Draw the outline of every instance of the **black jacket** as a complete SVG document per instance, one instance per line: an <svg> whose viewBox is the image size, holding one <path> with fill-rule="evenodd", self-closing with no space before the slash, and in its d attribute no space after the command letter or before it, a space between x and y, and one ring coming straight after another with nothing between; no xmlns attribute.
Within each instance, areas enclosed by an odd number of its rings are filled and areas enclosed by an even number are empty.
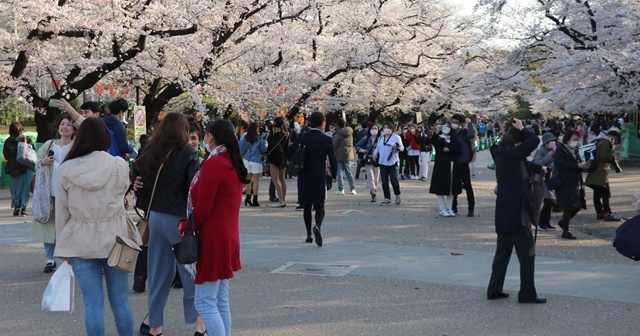
<svg viewBox="0 0 640 336"><path fill-rule="evenodd" d="M7 161L4 172L12 177L19 177L24 174L29 168L17 162L17 151L18 141L16 137L9 137L4 141L3 152L4 157ZM32 144L31 138L27 138L29 144ZM18 137L23 141L23 136Z"/></svg>
<svg viewBox="0 0 640 336"><path fill-rule="evenodd" d="M186 216L187 200L190 184L192 180L199 168L198 157L198 152L194 149L186 146L171 153L160 173L151 209L153 211L179 216ZM140 158L140 176L142 176L143 188L139 193L140 197L137 206L140 210L147 211L148 206L156 176L148 176L147 171L148 157L144 152Z"/></svg>

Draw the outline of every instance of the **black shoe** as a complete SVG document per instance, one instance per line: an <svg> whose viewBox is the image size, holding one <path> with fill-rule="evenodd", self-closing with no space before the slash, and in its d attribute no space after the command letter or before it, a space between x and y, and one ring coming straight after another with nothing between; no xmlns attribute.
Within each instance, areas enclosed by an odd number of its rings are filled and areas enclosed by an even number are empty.
<svg viewBox="0 0 640 336"><path fill-rule="evenodd" d="M295 211L304 211L304 206L302 205L298 205L297 207L296 205Z"/></svg>
<svg viewBox="0 0 640 336"><path fill-rule="evenodd" d="M197 332L197 330L194 334L194 336L203 336L208 335L206 330L203 332Z"/></svg>
<svg viewBox="0 0 640 336"><path fill-rule="evenodd" d="M27 216L26 209L27 208L22 208L20 212L20 216L25 217Z"/></svg>
<svg viewBox="0 0 640 336"><path fill-rule="evenodd" d="M19 208L14 208L13 212L13 216L19 216L20 212L21 209Z"/></svg>
<svg viewBox="0 0 640 336"><path fill-rule="evenodd" d="M313 242L313 238L310 236L308 236L305 241L307 243L311 243Z"/></svg>
<svg viewBox="0 0 640 336"><path fill-rule="evenodd" d="M252 195L247 194L245 198L244 204L245 206L249 206L252 205L251 199L252 197Z"/></svg>
<svg viewBox="0 0 640 336"><path fill-rule="evenodd" d="M538 225L538 231L546 231L548 230L546 226L547 225L540 224L542 225Z"/></svg>
<svg viewBox="0 0 640 336"><path fill-rule="evenodd" d="M596 219L598 220L602 220L606 217L601 213L599 214L597 214Z"/></svg>
<svg viewBox="0 0 640 336"><path fill-rule="evenodd" d="M320 230L321 229L316 226L314 226L313 229L313 233L315 237L316 243L319 247L322 247L322 244L323 242Z"/></svg>
<svg viewBox="0 0 640 336"><path fill-rule="evenodd" d="M377 202L377 195L375 194L371 194L371 202L375 202L373 203Z"/></svg>
<svg viewBox="0 0 640 336"><path fill-rule="evenodd" d="M56 267L56 262L54 261L53 263L49 262L47 262L44 268L44 273L52 273Z"/></svg>
<svg viewBox="0 0 640 336"><path fill-rule="evenodd" d="M179 280L173 282L172 287L175 289L182 289L183 287L183 285L181 281Z"/></svg>
<svg viewBox="0 0 640 336"><path fill-rule="evenodd" d="M574 240L578 238L570 232L568 231L563 231L561 237L565 239L567 239Z"/></svg>
<svg viewBox="0 0 640 336"><path fill-rule="evenodd" d="M487 295L487 300L493 300L507 298L509 297L509 294L507 293L502 292L498 293L490 292L488 290Z"/></svg>
<svg viewBox="0 0 640 336"><path fill-rule="evenodd" d="M452 209L452 211L454 214L458 214L458 210L456 209Z"/></svg>
<svg viewBox="0 0 640 336"><path fill-rule="evenodd" d="M547 299L543 297L538 297L531 299L519 298L518 301L520 303L534 303L539 304L546 303L547 301Z"/></svg>
<svg viewBox="0 0 640 336"><path fill-rule="evenodd" d="M139 329L139 333L142 335L150 335L150 327L149 325L144 323L144 320L147 318L148 314L147 314L141 323Z"/></svg>
<svg viewBox="0 0 640 336"><path fill-rule="evenodd" d="M145 292L146 289L145 280L143 276L135 276L134 278L133 291L136 292L141 293Z"/></svg>
<svg viewBox="0 0 640 336"><path fill-rule="evenodd" d="M473 210L469 210L468 215L467 213L467 217L475 217L474 211Z"/></svg>
<svg viewBox="0 0 640 336"><path fill-rule="evenodd" d="M258 197L257 195L253 195L250 203L250 206L257 207L261 206L260 205L258 202Z"/></svg>
<svg viewBox="0 0 640 336"><path fill-rule="evenodd" d="M549 223L547 223L546 226L546 230L549 231L554 231L557 229Z"/></svg>

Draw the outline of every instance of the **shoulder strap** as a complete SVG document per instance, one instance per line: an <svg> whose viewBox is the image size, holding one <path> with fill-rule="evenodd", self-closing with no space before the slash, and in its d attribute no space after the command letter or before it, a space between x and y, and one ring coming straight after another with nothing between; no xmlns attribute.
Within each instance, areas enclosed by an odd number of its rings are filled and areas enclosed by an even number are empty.
<svg viewBox="0 0 640 336"><path fill-rule="evenodd" d="M157 184L159 177L160 174L166 161L171 154L171 152L169 152L166 157L164 162L160 166L155 179L153 188L147 211L145 214L145 219L148 219L149 214L151 209L151 207L154 197Z"/></svg>

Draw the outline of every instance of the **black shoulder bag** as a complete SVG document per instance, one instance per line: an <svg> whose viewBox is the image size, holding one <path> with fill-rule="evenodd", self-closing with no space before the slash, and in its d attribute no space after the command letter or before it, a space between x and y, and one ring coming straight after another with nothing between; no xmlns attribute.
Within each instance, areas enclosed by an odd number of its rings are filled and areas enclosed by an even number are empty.
<svg viewBox="0 0 640 336"><path fill-rule="evenodd" d="M181 239L180 243L174 244L173 248L177 262L184 264L191 264L197 261L199 252L199 233L196 229L196 227L193 213L191 213L186 220L185 227L184 233Z"/></svg>
<svg viewBox="0 0 640 336"><path fill-rule="evenodd" d="M302 133L300 142L294 153L292 154L287 163L287 171L290 175L294 176L298 176L300 172L304 167L305 149L305 145L303 144L304 138L304 133Z"/></svg>

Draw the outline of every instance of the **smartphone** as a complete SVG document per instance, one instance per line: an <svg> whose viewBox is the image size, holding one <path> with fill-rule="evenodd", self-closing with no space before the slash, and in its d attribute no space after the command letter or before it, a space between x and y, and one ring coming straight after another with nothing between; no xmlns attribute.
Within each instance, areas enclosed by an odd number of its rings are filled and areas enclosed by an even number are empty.
<svg viewBox="0 0 640 336"><path fill-rule="evenodd" d="M50 149L47 156L54 156L54 152L51 150Z"/></svg>
<svg viewBox="0 0 640 336"><path fill-rule="evenodd" d="M50 99L49 102L49 107L59 107L59 102L61 102L57 99Z"/></svg>

